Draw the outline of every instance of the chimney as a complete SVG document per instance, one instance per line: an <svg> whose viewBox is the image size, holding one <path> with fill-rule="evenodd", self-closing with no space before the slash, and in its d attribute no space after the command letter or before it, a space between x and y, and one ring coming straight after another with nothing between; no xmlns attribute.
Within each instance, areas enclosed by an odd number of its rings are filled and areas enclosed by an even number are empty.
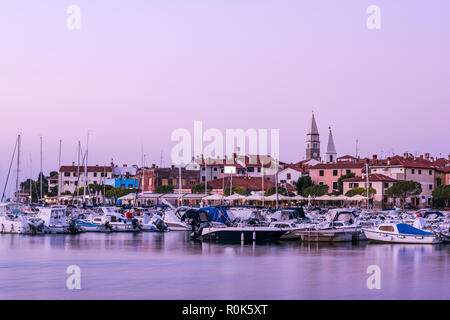
<svg viewBox="0 0 450 320"><path fill-rule="evenodd" d="M420 155L420 159L423 160L423 155Z"/></svg>
<svg viewBox="0 0 450 320"><path fill-rule="evenodd" d="M75 162L72 162L72 166L75 166ZM449 157L450 159L450 156Z"/></svg>
<svg viewBox="0 0 450 320"><path fill-rule="evenodd" d="M426 160L429 160L430 156L430 154L429 153L425 153L424 156Z"/></svg>
<svg viewBox="0 0 450 320"><path fill-rule="evenodd" d="M448 159L450 162L450 155L448 155Z"/></svg>
<svg viewBox="0 0 450 320"><path fill-rule="evenodd" d="M171 165L171 169L174 169L176 167L173 165Z"/></svg>
<svg viewBox="0 0 450 320"><path fill-rule="evenodd" d="M408 159L408 153L404 153L403 155L403 159L406 159L404 160Z"/></svg>
<svg viewBox="0 0 450 320"><path fill-rule="evenodd" d="M156 168L156 165L154 164L152 164L152 168Z"/></svg>

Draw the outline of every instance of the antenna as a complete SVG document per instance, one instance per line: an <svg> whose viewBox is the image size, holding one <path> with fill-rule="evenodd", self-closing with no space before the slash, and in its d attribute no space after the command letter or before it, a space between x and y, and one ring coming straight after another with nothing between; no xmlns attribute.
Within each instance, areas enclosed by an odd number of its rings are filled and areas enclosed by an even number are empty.
<svg viewBox="0 0 450 320"><path fill-rule="evenodd" d="M163 160L163 149L161 150L160 163L160 168L162 168Z"/></svg>
<svg viewBox="0 0 450 320"><path fill-rule="evenodd" d="M358 137L356 140L356 152L355 157L358 158Z"/></svg>

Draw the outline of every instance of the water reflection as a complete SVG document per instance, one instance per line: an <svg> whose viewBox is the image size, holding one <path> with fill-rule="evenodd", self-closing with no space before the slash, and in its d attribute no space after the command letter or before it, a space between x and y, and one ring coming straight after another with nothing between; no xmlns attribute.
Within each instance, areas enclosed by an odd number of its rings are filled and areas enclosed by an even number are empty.
<svg viewBox="0 0 450 320"><path fill-rule="evenodd" d="M341 243L331 245L293 241L283 241L265 244L226 244L203 242L191 240L187 232L170 232L165 234L157 233L113 233L109 234L93 233L77 235L52 235L36 236L0 235L0 298L5 299L104 299L310 299L450 299L450 291L446 287L449 282L450 252L448 245L418 245L353 243ZM65 270L70 263L81 266L83 278L82 290L75 292L65 289ZM367 290L367 267L374 264L380 266L382 273L382 290Z"/></svg>

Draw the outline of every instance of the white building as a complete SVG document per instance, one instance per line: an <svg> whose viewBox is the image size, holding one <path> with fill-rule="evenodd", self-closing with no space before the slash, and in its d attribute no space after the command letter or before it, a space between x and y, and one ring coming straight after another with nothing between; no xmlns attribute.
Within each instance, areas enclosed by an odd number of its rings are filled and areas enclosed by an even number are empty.
<svg viewBox="0 0 450 320"><path fill-rule="evenodd" d="M295 186L295 184L300 177L307 175L302 168L290 167L286 167L285 169L281 170L278 174L278 180L282 183L287 183L293 186Z"/></svg>
<svg viewBox="0 0 450 320"><path fill-rule="evenodd" d="M74 164L70 166L61 166L59 173L60 178L59 182L61 185L61 194L67 191L74 193L78 186L85 186L85 167L79 167ZM109 166L87 166L87 185L92 184L103 184L104 180L112 177L112 168Z"/></svg>

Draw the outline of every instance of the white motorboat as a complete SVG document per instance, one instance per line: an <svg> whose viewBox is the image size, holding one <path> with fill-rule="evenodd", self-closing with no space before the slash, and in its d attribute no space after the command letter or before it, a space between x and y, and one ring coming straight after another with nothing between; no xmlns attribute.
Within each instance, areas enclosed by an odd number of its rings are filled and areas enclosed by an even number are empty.
<svg viewBox="0 0 450 320"><path fill-rule="evenodd" d="M164 221L160 214L162 213L158 211L154 211L150 210L151 211L144 211L138 219L139 223L139 226L142 231L149 232L168 232L169 230L168 226L167 225Z"/></svg>
<svg viewBox="0 0 450 320"><path fill-rule="evenodd" d="M128 218L123 214L119 212L117 208L113 207L99 207L94 210L96 214L94 214L91 220L92 223L108 227L111 231L116 232L138 232L140 231L138 219L134 218Z"/></svg>
<svg viewBox="0 0 450 320"><path fill-rule="evenodd" d="M50 207L40 207L36 218L44 223L44 233L75 233L80 232L74 221L70 220L67 215L65 206L54 206Z"/></svg>
<svg viewBox="0 0 450 320"><path fill-rule="evenodd" d="M367 238L368 239L374 242L401 243L426 244L434 244L441 243L442 239L439 235L432 232L428 232L414 227L408 224L404 223L384 223L373 229L369 229L363 228L363 231Z"/></svg>
<svg viewBox="0 0 450 320"><path fill-rule="evenodd" d="M184 213L184 211L179 211L165 210L163 214L163 220L165 224L166 224L170 231L191 231L192 227L188 224L180 219L178 215Z"/></svg>
<svg viewBox="0 0 450 320"><path fill-rule="evenodd" d="M36 222L31 218L25 215L23 212L20 204L2 203L0 206L0 233L32 234L43 233L44 223L42 222Z"/></svg>

